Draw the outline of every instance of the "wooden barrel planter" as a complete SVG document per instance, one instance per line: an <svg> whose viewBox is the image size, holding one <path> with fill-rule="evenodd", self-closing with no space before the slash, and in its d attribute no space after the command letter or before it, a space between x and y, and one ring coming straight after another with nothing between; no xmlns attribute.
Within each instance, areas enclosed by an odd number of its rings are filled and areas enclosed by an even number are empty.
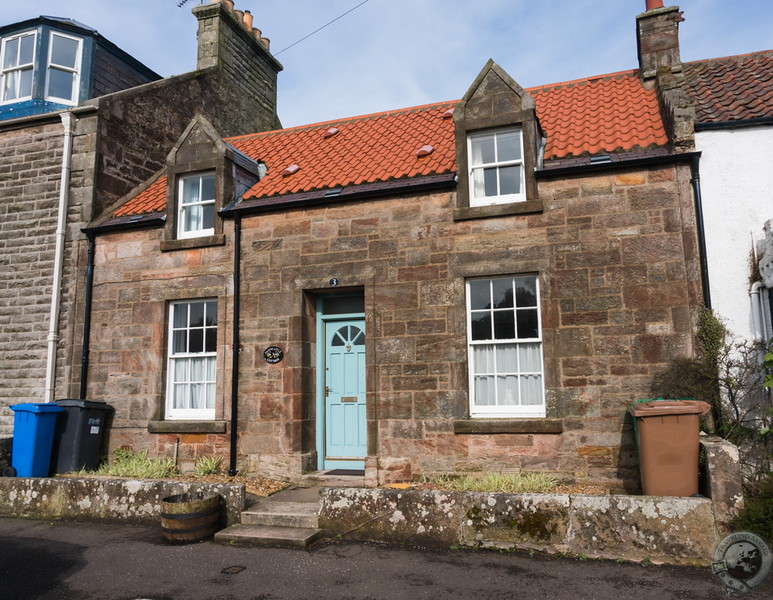
<svg viewBox="0 0 773 600"><path fill-rule="evenodd" d="M198 492L189 492L163 498L161 505L161 519L162 533L165 540L176 543L187 543L201 541L211 536L219 529L220 509L220 496L216 494L206 494Z"/></svg>

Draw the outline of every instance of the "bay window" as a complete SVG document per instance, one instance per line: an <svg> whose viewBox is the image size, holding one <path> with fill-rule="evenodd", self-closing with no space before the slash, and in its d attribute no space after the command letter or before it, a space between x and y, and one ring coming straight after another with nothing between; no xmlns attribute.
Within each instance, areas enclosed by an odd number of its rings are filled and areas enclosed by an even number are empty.
<svg viewBox="0 0 773 600"><path fill-rule="evenodd" d="M32 31L15 35L2 39L2 46L0 50L0 101L7 102L26 99L32 97L36 37L36 33Z"/></svg>

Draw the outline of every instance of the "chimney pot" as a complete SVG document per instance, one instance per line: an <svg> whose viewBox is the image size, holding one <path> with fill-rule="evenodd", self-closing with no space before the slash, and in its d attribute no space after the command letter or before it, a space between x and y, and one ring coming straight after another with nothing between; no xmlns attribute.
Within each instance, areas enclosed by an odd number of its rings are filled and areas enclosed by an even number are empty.
<svg viewBox="0 0 773 600"><path fill-rule="evenodd" d="M664 8L664 5L663 0L646 0L646 11L649 11L660 8Z"/></svg>
<svg viewBox="0 0 773 600"><path fill-rule="evenodd" d="M232 12L236 17L240 24L244 23L243 22L243 15L244 15L243 11L236 9L235 8Z"/></svg>
<svg viewBox="0 0 773 600"><path fill-rule="evenodd" d="M252 30L253 26L253 17L250 11L245 9L243 19L244 24L248 31Z"/></svg>

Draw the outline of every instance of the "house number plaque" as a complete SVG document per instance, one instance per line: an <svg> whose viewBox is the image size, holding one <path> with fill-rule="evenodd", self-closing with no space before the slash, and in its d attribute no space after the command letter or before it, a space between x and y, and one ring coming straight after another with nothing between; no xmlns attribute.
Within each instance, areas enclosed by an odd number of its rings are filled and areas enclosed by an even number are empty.
<svg viewBox="0 0 773 600"><path fill-rule="evenodd" d="M276 346L270 346L264 350L263 355L265 361L270 364L276 364L282 361L284 354L282 349Z"/></svg>

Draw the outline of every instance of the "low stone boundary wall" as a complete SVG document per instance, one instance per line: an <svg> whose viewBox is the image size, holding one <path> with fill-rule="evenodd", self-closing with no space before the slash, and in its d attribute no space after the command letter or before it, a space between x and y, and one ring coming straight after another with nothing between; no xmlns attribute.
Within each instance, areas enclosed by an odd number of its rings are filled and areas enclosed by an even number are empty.
<svg viewBox="0 0 773 600"><path fill-rule="evenodd" d="M328 535L340 534L349 539L450 547L455 545L506 549L518 548L602 558L682 564L710 564L718 540L712 504L710 499L619 495L597 496L554 494L519 494L347 488L325 488L321 494L320 525Z"/></svg>
<svg viewBox="0 0 773 600"><path fill-rule="evenodd" d="M245 486L240 484L213 484L158 480L143 480L63 477L59 478L0 478L0 517L21 517L42 519L86 520L91 521L98 520L150 524L159 522L161 500L168 496L196 491L217 493L221 496L226 525L238 523L245 504Z"/></svg>

